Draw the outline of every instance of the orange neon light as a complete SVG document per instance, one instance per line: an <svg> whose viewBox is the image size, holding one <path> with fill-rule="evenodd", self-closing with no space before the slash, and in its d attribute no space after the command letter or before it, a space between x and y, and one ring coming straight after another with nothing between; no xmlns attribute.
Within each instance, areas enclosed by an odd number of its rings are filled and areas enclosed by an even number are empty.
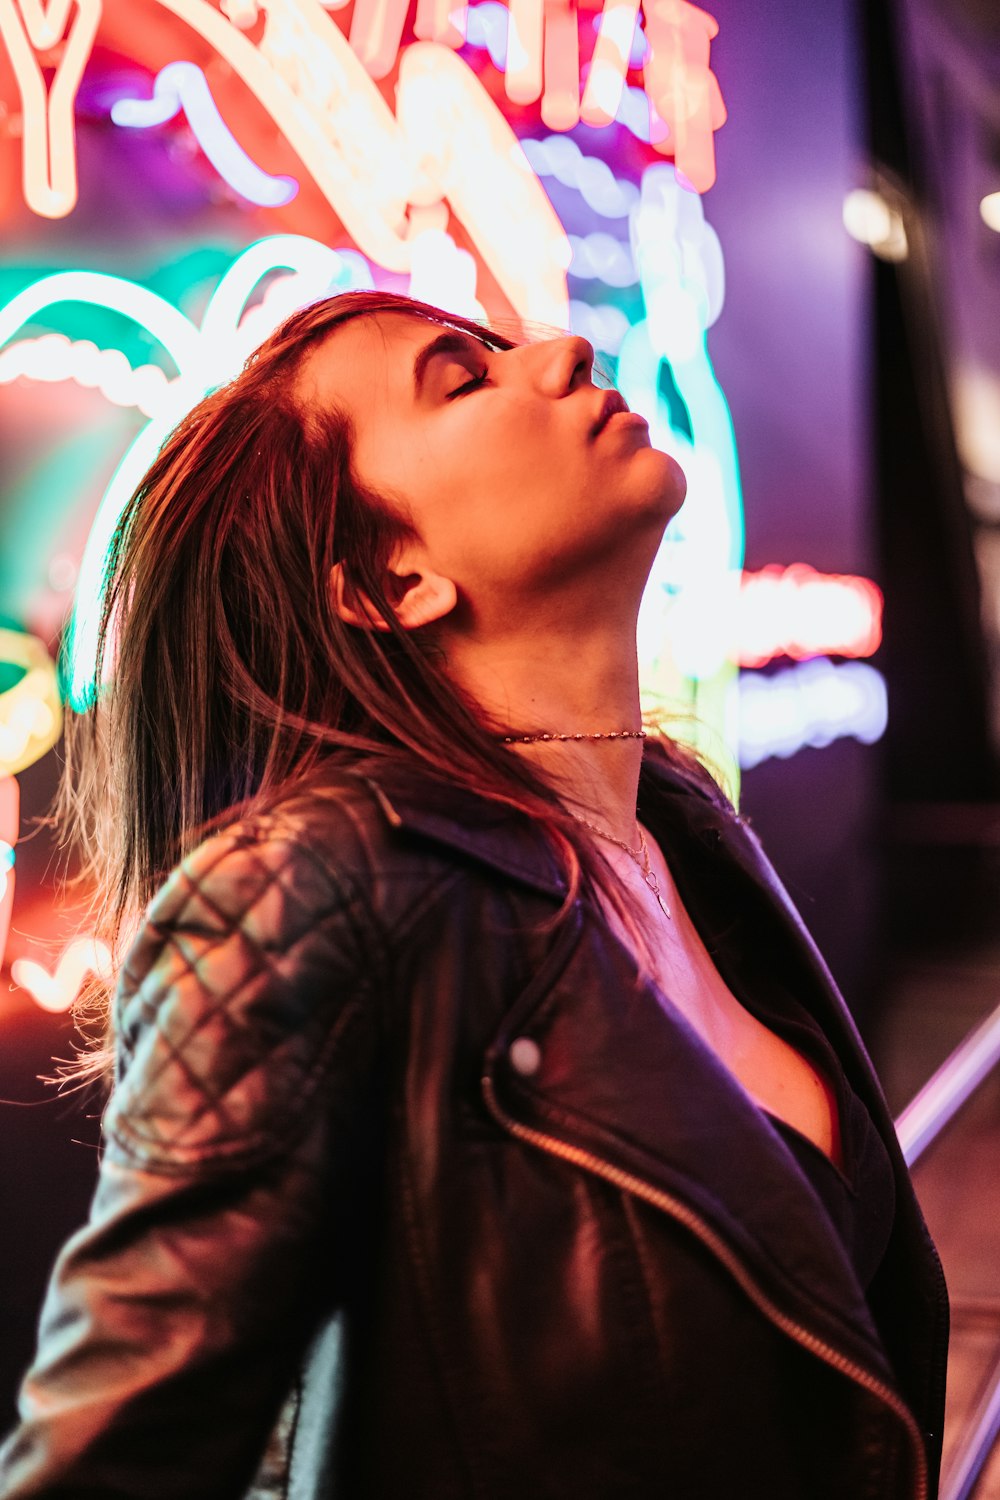
<svg viewBox="0 0 1000 1500"><path fill-rule="evenodd" d="M578 123L580 116L580 71L579 38L575 0L546 0L545 13L544 55L543 59L545 84L540 110L543 123L550 129L568 131Z"/></svg>
<svg viewBox="0 0 1000 1500"><path fill-rule="evenodd" d="M543 84L542 62L544 27L544 0L508 0L508 25L507 58L505 72L505 89L507 97L513 102L521 104L533 103L540 97Z"/></svg>
<svg viewBox="0 0 1000 1500"><path fill-rule="evenodd" d="M79 84L94 43L102 11L101 0L13 0L0 0L0 37L5 43L20 91L23 123L22 165L24 198L27 206L42 217L59 218L70 212L78 199L74 123L74 105ZM55 67L51 84L47 87L42 67Z"/></svg>
<svg viewBox="0 0 1000 1500"><path fill-rule="evenodd" d="M374 81L389 74L398 56L409 0L355 0L348 38L332 18L347 0L221 0L221 10L208 0L154 0L193 31L230 67L263 106L362 252L389 271L410 270L407 208L428 206L441 162L427 160L421 133L402 141L391 109ZM0 0L0 39L10 55L19 88L24 122L22 160L25 201L32 210L48 217L65 216L76 203L77 183L73 105L103 14L100 0ZM620 103L640 0L606 0L581 102L577 0L510 0L505 94L514 103L540 102L542 121L551 129L569 131L581 117L590 125L610 124ZM657 150L674 155L682 175L701 192L715 181L714 133L726 120L725 104L710 65L710 46L719 29L713 18L688 0L648 0L644 7L648 50L643 77L658 129L653 136ZM467 18L466 0L416 0L415 43L403 53L400 77L412 46L435 45L443 58L463 44ZM503 287L518 312L541 320L561 321L553 307L530 306ZM484 87L459 91L479 115L495 108ZM456 95L453 76L442 62L442 83L453 95L441 105L447 114ZM486 177L502 165L502 154L476 167ZM264 31L255 44L246 33L263 14ZM458 129L448 148L462 151L464 132ZM48 89L42 68L56 70ZM512 238L518 228L507 214Z"/></svg>
<svg viewBox="0 0 1000 1500"><path fill-rule="evenodd" d="M389 271L409 272L412 267L413 227L406 210L447 200L515 310L529 319L565 326L569 319L565 272L572 254L562 225L512 129L471 68L449 48L437 42L417 42L405 49L399 65L395 116L349 42L317 0L267 0L264 32L257 47L225 16L203 0L157 0L202 35L246 83L279 127L363 254Z"/></svg>
<svg viewBox="0 0 1000 1500"><path fill-rule="evenodd" d="M455 49L461 47L466 40L467 6L454 0L418 0L413 32L418 39L434 41Z"/></svg>
<svg viewBox="0 0 1000 1500"><path fill-rule="evenodd" d="M11 977L15 984L27 990L38 1007L50 1013L61 1013L70 1009L86 974L90 971L105 977L110 975L111 957L110 950L105 943L91 936L74 939L63 952L52 972L36 961L22 958L14 961L11 967Z"/></svg>
<svg viewBox="0 0 1000 1500"><path fill-rule="evenodd" d="M645 29L649 50L643 69L644 83L651 102L671 132L664 141L655 143L658 149L674 156L676 167L698 192L706 192L716 180L714 133L725 123L727 113L719 85L710 65L710 46L720 28L714 18L687 0L647 0L645 8Z"/></svg>
<svg viewBox="0 0 1000 1500"><path fill-rule="evenodd" d="M605 0L580 110L581 117L586 124L596 127L608 125L615 119L621 102L639 10L639 0Z"/></svg>

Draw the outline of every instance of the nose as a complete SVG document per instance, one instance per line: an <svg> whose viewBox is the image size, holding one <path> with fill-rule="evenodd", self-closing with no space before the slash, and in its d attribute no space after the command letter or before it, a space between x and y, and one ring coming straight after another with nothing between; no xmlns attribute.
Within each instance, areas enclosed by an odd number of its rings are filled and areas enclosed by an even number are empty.
<svg viewBox="0 0 1000 1500"><path fill-rule="evenodd" d="M550 381L555 393L562 395L581 386L590 384L595 357L595 347L585 338L575 335L566 335L549 340L543 345L548 357L546 367L546 384Z"/></svg>

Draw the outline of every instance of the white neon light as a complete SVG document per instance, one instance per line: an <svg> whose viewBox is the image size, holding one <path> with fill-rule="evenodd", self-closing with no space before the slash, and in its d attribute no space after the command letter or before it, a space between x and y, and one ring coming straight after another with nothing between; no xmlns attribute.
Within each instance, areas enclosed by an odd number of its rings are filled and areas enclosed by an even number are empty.
<svg viewBox="0 0 1000 1500"><path fill-rule="evenodd" d="M592 17L592 29L598 33L607 25L627 60L628 67L632 69L640 67L648 52L648 45L640 18L636 16L630 41L624 34L624 28L627 24L627 20L621 20L628 15L628 7L623 6L616 9L614 20L605 18L608 13L605 9Z"/></svg>
<svg viewBox="0 0 1000 1500"><path fill-rule="evenodd" d="M598 349L613 355L618 355L621 344L631 325L627 316L622 310L610 304L591 304L573 298L570 303L570 327L573 332L582 335Z"/></svg>
<svg viewBox="0 0 1000 1500"><path fill-rule="evenodd" d="M979 207L982 220L990 229L1000 233L1000 191L985 196L981 201Z"/></svg>
<svg viewBox="0 0 1000 1500"><path fill-rule="evenodd" d="M730 713L738 718L741 767L749 769L770 757L787 758L805 747L822 748L840 738L851 737L869 745L884 735L888 716L886 684L878 670L863 662L848 662L838 666L820 657L770 675L743 673L730 701Z"/></svg>
<svg viewBox="0 0 1000 1500"><path fill-rule="evenodd" d="M844 227L854 239L870 248L881 259L892 262L902 262L908 257L908 244L905 225L901 216L882 194L874 190L856 189L845 195L842 213Z"/></svg>
<svg viewBox="0 0 1000 1500"><path fill-rule="evenodd" d="M77 185L74 108L77 91L94 42L103 9L100 0L7 0L0 0L0 37L5 43L21 95L23 192L26 205L42 217L59 218L70 212L77 200ZM43 55L45 68L55 67L54 77L47 86L43 70Z"/></svg>
<svg viewBox="0 0 1000 1500"><path fill-rule="evenodd" d="M70 1009L87 973L93 972L102 977L110 977L112 967L110 950L105 943L92 936L77 938L70 943L59 958L54 972L50 972L40 963L26 959L18 959L11 966L11 977L15 984L27 990L38 1007L48 1013L61 1013Z"/></svg>
<svg viewBox="0 0 1000 1500"><path fill-rule="evenodd" d="M176 61L161 69L155 79L152 100L121 99L112 106L111 117L116 124L132 128L147 128L164 123L183 110L189 125L205 155L219 173L235 191L248 200L262 206L280 206L289 202L298 194L299 184L294 178L267 174L244 151L221 116L203 71L190 61Z"/></svg>
<svg viewBox="0 0 1000 1500"><path fill-rule="evenodd" d="M799 659L824 655L863 657L872 655L881 644L883 599L880 589L869 579L846 575L823 575L804 563L785 568L775 565L742 577L737 612L734 647L737 660L744 667L759 667L780 654Z"/></svg>
<svg viewBox="0 0 1000 1500"><path fill-rule="evenodd" d="M608 218L625 218L639 203L639 188L627 179L617 178L607 163L598 157L585 155L573 139L565 135L550 135L541 139L523 138L521 145L532 168L539 177L554 176L562 185L578 191L592 211Z"/></svg>
<svg viewBox="0 0 1000 1500"><path fill-rule="evenodd" d="M671 132L669 126L661 118L644 90L628 84L624 89L616 118L617 122L624 125L638 140L658 146L669 139Z"/></svg>
<svg viewBox="0 0 1000 1500"><path fill-rule="evenodd" d="M499 72L506 69L508 32L508 7L497 0L482 0L482 3L468 7L466 44L489 53L491 61Z"/></svg>
<svg viewBox="0 0 1000 1500"><path fill-rule="evenodd" d="M134 368L118 349L102 350L88 340L73 341L60 334L52 333L33 339L22 339L0 350L0 384L9 383L20 377L49 382L72 380L83 387L97 389L112 403L126 407L136 407L149 417L157 416L169 404L171 383L161 367L147 364Z"/></svg>
<svg viewBox="0 0 1000 1500"><path fill-rule="evenodd" d="M634 285L639 278L629 245L604 232L596 231L584 236L568 235L573 257L569 274L579 279L598 279L609 287L622 288Z"/></svg>
<svg viewBox="0 0 1000 1500"><path fill-rule="evenodd" d="M456 246L455 241L444 229L431 228L415 236L413 248L413 265L408 295L466 317L487 319L486 309L476 296L477 267L474 256Z"/></svg>
<svg viewBox="0 0 1000 1500"><path fill-rule="evenodd" d="M116 311L146 328L166 350L179 370L195 368L201 352L198 331L188 318L156 294L137 284L114 276L88 271L66 271L42 278L20 292L0 310L0 345L8 343L22 327L60 302L80 302Z"/></svg>

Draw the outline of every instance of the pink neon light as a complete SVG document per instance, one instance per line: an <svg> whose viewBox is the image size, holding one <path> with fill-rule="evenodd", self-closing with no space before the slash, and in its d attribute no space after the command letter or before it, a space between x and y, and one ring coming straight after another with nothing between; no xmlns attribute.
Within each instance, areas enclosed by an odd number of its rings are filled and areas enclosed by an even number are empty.
<svg viewBox="0 0 1000 1500"><path fill-rule="evenodd" d="M736 636L738 665L758 668L782 654L796 660L833 655L855 658L871 656L879 647L882 637L883 595L875 583L865 578L849 575L825 575L802 563L785 568L773 564L756 573L742 575Z"/></svg>
<svg viewBox="0 0 1000 1500"><path fill-rule="evenodd" d="M13 863L13 853L18 839L20 798L19 784L13 775L0 776L0 967L2 967L13 903L15 882L15 871Z"/></svg>

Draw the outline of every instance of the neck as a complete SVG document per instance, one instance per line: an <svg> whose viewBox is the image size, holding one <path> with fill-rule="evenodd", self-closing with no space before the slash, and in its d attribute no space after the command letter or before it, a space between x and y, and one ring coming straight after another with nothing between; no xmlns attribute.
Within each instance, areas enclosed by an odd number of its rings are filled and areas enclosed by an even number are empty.
<svg viewBox="0 0 1000 1500"><path fill-rule="evenodd" d="M634 625L627 631L553 640L551 632L486 646L466 641L450 641L446 649L450 673L508 733L596 733L641 727ZM638 739L511 744L507 748L549 779L568 810L595 823L614 836L636 845L636 802L644 742Z"/></svg>

